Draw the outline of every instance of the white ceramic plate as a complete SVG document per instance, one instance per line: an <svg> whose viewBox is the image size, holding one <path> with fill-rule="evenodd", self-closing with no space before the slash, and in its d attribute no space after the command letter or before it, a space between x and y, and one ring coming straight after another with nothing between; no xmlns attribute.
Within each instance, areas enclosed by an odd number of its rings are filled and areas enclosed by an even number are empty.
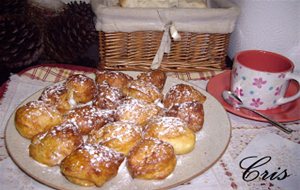
<svg viewBox="0 0 300 190"><path fill-rule="evenodd" d="M218 101L212 96L205 91L194 86L196 88L208 98L204 104L205 120L204 125L201 131L197 133L197 140L195 148L191 153L185 155L177 156L177 164L173 173L165 179L160 181L148 180L140 180L131 178L124 163L120 166L118 175L101 187L101 188L106 190L113 189L131 190L138 189L163 189L177 186L198 176L211 167L223 154L229 142L231 133L231 126L226 112ZM89 189L99 189L99 187L82 187L71 183L64 178L60 172L59 167L47 167L38 163L29 157L28 148L30 141L20 136L15 127L14 121L15 113L13 113L8 122L6 128L6 146L11 157L14 161L23 171L36 180L53 188L66 190ZM175 84L183 83L193 85L174 78L167 78L164 90L164 94ZM23 102L20 106L25 104L27 101L37 100L42 91L39 91L31 96ZM137 75L133 72L129 72L130 75L135 76Z"/></svg>

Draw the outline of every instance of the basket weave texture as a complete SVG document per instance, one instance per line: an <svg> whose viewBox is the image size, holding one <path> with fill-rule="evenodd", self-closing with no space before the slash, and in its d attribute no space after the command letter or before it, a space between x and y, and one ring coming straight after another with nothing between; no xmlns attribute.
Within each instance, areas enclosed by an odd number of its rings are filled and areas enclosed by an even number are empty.
<svg viewBox="0 0 300 190"><path fill-rule="evenodd" d="M171 49L169 54L165 53L159 70L174 72L191 72L189 71L197 72L204 71L221 70L225 68L225 59L226 57L230 34L216 34L208 33L204 34L200 33L180 32L181 37L180 41L171 41ZM119 70L149 71L154 57L160 45L163 33L164 32L158 31L123 32L118 32L106 33L100 30L99 35L99 43L100 69Z"/></svg>

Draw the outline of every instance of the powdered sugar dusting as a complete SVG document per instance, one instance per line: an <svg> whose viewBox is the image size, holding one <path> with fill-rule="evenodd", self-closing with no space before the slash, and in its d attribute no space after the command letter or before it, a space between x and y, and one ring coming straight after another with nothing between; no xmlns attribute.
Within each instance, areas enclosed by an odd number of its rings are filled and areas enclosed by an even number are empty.
<svg viewBox="0 0 300 190"><path fill-rule="evenodd" d="M39 99L46 102L51 102L52 99L57 100L60 98L62 94L66 93L67 91L65 87L64 83L58 83L52 86L47 87L42 93Z"/></svg>
<svg viewBox="0 0 300 190"><path fill-rule="evenodd" d="M152 92L150 91L154 91L151 93L160 94L160 92L158 88L151 83L140 80L134 80L136 81L131 81L129 84L129 88L137 90L145 94L146 95L150 95L148 94Z"/></svg>
<svg viewBox="0 0 300 190"><path fill-rule="evenodd" d="M34 117L38 117L43 115L44 114L48 114L46 115L52 118L56 118L55 117L59 116L59 112L53 106L49 105L42 101L38 101L40 100L36 101L32 101L27 103L24 110L26 114L24 116L30 119L30 118Z"/></svg>
<svg viewBox="0 0 300 190"><path fill-rule="evenodd" d="M154 70L149 72L143 73L142 73L139 75L137 77L138 80L142 80L153 84L154 85L159 89L162 90L164 86L166 79L166 74L162 71L156 70Z"/></svg>
<svg viewBox="0 0 300 190"><path fill-rule="evenodd" d="M112 141L117 141L125 146L128 141L137 140L141 139L142 134L141 127L133 123L119 121L117 122L109 123L104 126L98 131L93 132L89 137L89 141L94 143L94 142L102 144L104 144L108 143Z"/></svg>
<svg viewBox="0 0 300 190"><path fill-rule="evenodd" d="M100 97L104 97L110 100L111 101L115 101L120 100L123 96L122 92L118 88L114 87L111 87L106 83L103 84L98 86L99 95Z"/></svg>
<svg viewBox="0 0 300 190"><path fill-rule="evenodd" d="M164 99L164 103L167 108L172 107L170 106L185 102L194 101L198 101L201 103L203 103L205 101L206 97L197 90L191 86L190 85L182 84L178 84L176 85L171 87L167 93L166 94Z"/></svg>
<svg viewBox="0 0 300 190"><path fill-rule="evenodd" d="M67 134L65 133L71 132L75 134L78 134L78 130L76 126L77 125L73 125L75 124L68 122L64 122L66 123L63 123L43 133L42 133L38 136L40 141L46 137L47 135L56 136L58 132L61 132Z"/></svg>
<svg viewBox="0 0 300 190"><path fill-rule="evenodd" d="M128 163L129 161L128 167L131 168L131 167L135 168L134 171L134 175L142 175L149 171L142 169L146 165L152 165L155 169L155 165L160 163L166 160L169 160L176 159L173 148L170 144L155 138L146 138L139 142L139 143L130 153L128 157ZM154 172L156 171L151 171Z"/></svg>
<svg viewBox="0 0 300 190"><path fill-rule="evenodd" d="M127 140L123 138L125 137L132 134L141 134L141 127L140 127L135 124L131 123L120 122L116 122L108 125L113 125L113 129L112 127L111 130L106 131L110 134L111 134L109 139L104 140L107 141L109 141L113 139L123 140L121 139Z"/></svg>
<svg viewBox="0 0 300 190"><path fill-rule="evenodd" d="M33 137L32 142L29 147L30 156L31 156L39 162L46 164L50 166L59 165L61 161L79 146L83 143L82 137L79 134L73 124L69 123L65 123L51 129L50 130Z"/></svg>
<svg viewBox="0 0 300 190"><path fill-rule="evenodd" d="M109 168L111 164L117 164L117 165L121 162L119 161L124 159L124 155L113 150L107 147L100 145L84 144L80 149L79 151L87 151L91 157L90 162L93 166L94 165L100 162L105 163L104 166L107 168Z"/></svg>
<svg viewBox="0 0 300 190"><path fill-rule="evenodd" d="M122 121L125 121L137 123L140 117L146 117L148 118L146 119L151 119L147 117L152 117L151 116L151 113L156 114L157 114L158 110L154 104L149 104L144 101L138 99L130 98L125 100L124 100L120 106L118 107L117 112L116 111L118 117L121 118Z"/></svg>
<svg viewBox="0 0 300 190"><path fill-rule="evenodd" d="M72 82L82 85L86 83L87 81L91 80L93 80L85 75L81 74L76 74L71 76L67 79L67 83Z"/></svg>
<svg viewBox="0 0 300 190"><path fill-rule="evenodd" d="M95 74L100 75L107 75L108 78L119 79L117 78L123 77L129 79L131 79L131 77L121 72L115 71L110 71L105 70L101 71L97 71L97 73Z"/></svg>
<svg viewBox="0 0 300 190"><path fill-rule="evenodd" d="M146 128L145 132L147 132L147 127L151 128L151 130L153 130L158 133L159 136L161 136L175 134L182 134L186 132L187 128L187 124L180 119L175 117L156 117L152 119L146 127Z"/></svg>
<svg viewBox="0 0 300 190"><path fill-rule="evenodd" d="M179 118L186 122L187 122L189 128L193 130L195 132L199 131L202 128L204 120L204 115L203 106L200 102L196 101L193 101L189 102L185 102L177 105L173 105L166 113L166 116L178 117Z"/></svg>
<svg viewBox="0 0 300 190"><path fill-rule="evenodd" d="M191 90L190 92L189 88L184 88L183 90L179 90L180 85L179 87L179 85L174 85L176 86L172 86L169 90L169 92L165 95L168 96L173 96L177 98L177 99L181 99L183 97L189 97L191 94Z"/></svg>
<svg viewBox="0 0 300 190"><path fill-rule="evenodd" d="M86 105L88 106L79 107L74 109L70 111L66 117L67 121L72 123L77 126L82 134L88 134L91 130L100 128L101 127L106 123L114 121L114 111L112 110L103 110L91 105Z"/></svg>
<svg viewBox="0 0 300 190"><path fill-rule="evenodd" d="M110 86L119 88L121 89L125 87L129 81L133 80L134 79L130 76L124 73L115 71L110 71L104 70L106 71L98 71L96 74L96 83L99 84L108 83Z"/></svg>
<svg viewBox="0 0 300 190"><path fill-rule="evenodd" d="M98 93L93 101L93 104L98 107L104 109L117 109L115 108L119 105L120 101L124 96L122 92L119 88L109 86L106 82L102 83L104 84L98 85Z"/></svg>

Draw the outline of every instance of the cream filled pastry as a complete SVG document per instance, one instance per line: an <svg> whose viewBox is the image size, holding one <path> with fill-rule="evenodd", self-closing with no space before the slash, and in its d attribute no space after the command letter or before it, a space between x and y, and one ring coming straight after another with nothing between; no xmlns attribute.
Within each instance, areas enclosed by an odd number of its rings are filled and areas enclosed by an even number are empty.
<svg viewBox="0 0 300 190"><path fill-rule="evenodd" d="M153 137L169 143L174 147L174 150L176 154L185 154L191 152L194 148L196 141L196 137L194 133L191 129L189 129L186 123L179 118L173 117L156 117L152 119L151 119L147 125L146 126L144 132L144 138Z"/></svg>

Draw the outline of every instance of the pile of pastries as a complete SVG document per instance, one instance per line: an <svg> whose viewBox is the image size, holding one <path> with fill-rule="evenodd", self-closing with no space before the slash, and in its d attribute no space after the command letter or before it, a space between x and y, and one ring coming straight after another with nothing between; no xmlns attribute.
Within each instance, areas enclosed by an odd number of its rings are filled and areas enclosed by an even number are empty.
<svg viewBox="0 0 300 190"><path fill-rule="evenodd" d="M121 72L111 71L97 71L95 80L85 75L80 74L72 75L64 82L46 88L37 100L29 102L16 110L15 123L17 131L25 138L31 140L29 147L29 155L36 161L49 167L59 166L62 174L71 182L83 186L101 186L118 174L118 169L122 162L126 162L127 170L133 178L145 179L149 180L153 179L157 180L164 179L171 174L176 166L176 155L181 155L189 153L194 149L196 141L195 133L201 130L204 120L203 104L206 97L190 85L178 84L171 87L166 94L162 93L166 79L165 73L158 71L145 72L140 74L135 78Z"/></svg>

